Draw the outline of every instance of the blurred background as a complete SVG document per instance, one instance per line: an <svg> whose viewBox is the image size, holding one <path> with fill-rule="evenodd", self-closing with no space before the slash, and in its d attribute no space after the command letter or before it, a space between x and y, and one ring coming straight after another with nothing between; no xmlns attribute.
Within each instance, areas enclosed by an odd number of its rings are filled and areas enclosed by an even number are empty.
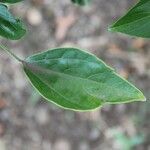
<svg viewBox="0 0 150 150"><path fill-rule="evenodd" d="M74 6L69 0L26 0L23 2L11 7L13 14L23 19L28 28L28 32L24 38L18 41L9 41L1 39L0 41L12 49L14 53L23 58L35 53L56 47L65 46L73 46L85 49L96 55L103 60L109 65L113 67L119 74L141 89L147 98L147 102L136 102L128 104L114 105L108 105L99 110L91 112L74 112L60 108L51 103L44 100L39 95L31 86L24 74L21 68L20 64L2 52L0 54L0 150L150 150L150 74L150 44L148 39L134 38L124 35L116 33L111 33L106 30L108 26L122 15L137 1L135 0L94 0L89 6L83 7Z"/></svg>

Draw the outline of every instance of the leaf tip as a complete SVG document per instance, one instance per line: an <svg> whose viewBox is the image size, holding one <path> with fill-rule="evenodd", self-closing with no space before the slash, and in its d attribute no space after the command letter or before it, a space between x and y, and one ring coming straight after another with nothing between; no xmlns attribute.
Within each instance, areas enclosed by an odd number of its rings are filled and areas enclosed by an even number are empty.
<svg viewBox="0 0 150 150"><path fill-rule="evenodd" d="M146 98L143 94L143 99L142 97L141 101L146 101Z"/></svg>
<svg viewBox="0 0 150 150"><path fill-rule="evenodd" d="M139 96L138 100L140 101L144 101L142 102L146 101L146 97L144 95L140 90L139 93L140 91Z"/></svg>

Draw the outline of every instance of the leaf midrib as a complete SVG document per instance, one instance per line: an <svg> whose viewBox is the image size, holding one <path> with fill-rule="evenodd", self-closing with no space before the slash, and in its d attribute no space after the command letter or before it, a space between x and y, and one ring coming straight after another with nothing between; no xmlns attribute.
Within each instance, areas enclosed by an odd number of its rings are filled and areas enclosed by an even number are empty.
<svg viewBox="0 0 150 150"><path fill-rule="evenodd" d="M62 72L54 71L56 70L52 70L45 68L40 67L42 66L38 66L34 64L27 62L26 61L24 65L28 67L26 68L30 68L32 70L33 69L37 71L40 70L38 71L45 71L49 74L51 72L62 75L67 76L70 78L76 78L82 80L90 81L91 82L96 82L94 83L98 84L101 82L94 81L96 80L89 79L89 78L91 75L85 78L81 77L68 74ZM114 71L112 70L108 70L107 68L107 72L112 73L112 75ZM103 73L105 72L100 72L100 73L96 73L96 75L102 73ZM103 83L101 83L101 84L105 84ZM37 68L38 70L36 70ZM93 73L92 75L94 75Z"/></svg>
<svg viewBox="0 0 150 150"><path fill-rule="evenodd" d="M119 28L125 25L127 25L132 23L136 23L138 22L145 19L145 18L150 18L150 15L145 17L143 17L144 18L138 19L138 20L133 20L132 22L126 23L121 25L118 25L119 26L113 27L112 25L111 29L115 30L115 29ZM150 14L150 13L149 13Z"/></svg>

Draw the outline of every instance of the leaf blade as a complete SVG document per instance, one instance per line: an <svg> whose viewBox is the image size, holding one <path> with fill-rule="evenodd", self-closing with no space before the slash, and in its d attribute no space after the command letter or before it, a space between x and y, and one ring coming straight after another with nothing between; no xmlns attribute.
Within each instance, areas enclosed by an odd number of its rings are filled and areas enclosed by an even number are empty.
<svg viewBox="0 0 150 150"><path fill-rule="evenodd" d="M7 6L6 6L2 4L0 4L0 36L2 36L8 39L15 40L17 40L24 36L26 32L26 30L23 24L19 19L15 19L9 11L8 12Z"/></svg>
<svg viewBox="0 0 150 150"><path fill-rule="evenodd" d="M2 3L10 3L11 4L23 1L24 0L1 0Z"/></svg>
<svg viewBox="0 0 150 150"><path fill-rule="evenodd" d="M125 33L126 34L130 34L128 35L134 36L146 38L150 38L150 6L150 0L141 0L130 10L129 11L126 15L119 19L119 20L109 27L109 31Z"/></svg>
<svg viewBox="0 0 150 150"><path fill-rule="evenodd" d="M57 104L65 108L76 110L91 110L100 107L105 104L112 103L119 103L135 101L135 100L139 101L144 98L143 94L137 89L114 73L115 72L103 62L94 56L78 49L72 48L60 48L38 54L28 57L25 61L24 68L25 72L31 81L36 88L43 96ZM40 84L37 83L40 82Z"/></svg>

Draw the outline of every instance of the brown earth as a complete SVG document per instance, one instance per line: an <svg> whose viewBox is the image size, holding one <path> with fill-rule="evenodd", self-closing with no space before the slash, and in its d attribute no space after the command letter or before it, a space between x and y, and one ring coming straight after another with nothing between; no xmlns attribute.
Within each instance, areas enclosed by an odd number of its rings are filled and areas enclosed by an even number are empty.
<svg viewBox="0 0 150 150"><path fill-rule="evenodd" d="M69 0L27 0L24 2L11 7L12 12L23 19L28 29L28 33L22 40L10 42L1 39L2 42L12 49L15 53L24 58L31 54L55 47L66 46L74 46L89 50L115 69L121 75L126 78L135 85L141 89L147 98L147 102L136 102L128 104L114 105L108 105L97 111L81 113L62 109L44 100L34 90L26 78L19 64L3 53L0 54L0 150L150 150L150 107L150 47L149 40L145 40L140 38L135 38L116 33L111 33L107 31L107 27L115 20L125 13L125 12L133 3L129 0L94 0L89 6L82 8L71 4Z"/></svg>

